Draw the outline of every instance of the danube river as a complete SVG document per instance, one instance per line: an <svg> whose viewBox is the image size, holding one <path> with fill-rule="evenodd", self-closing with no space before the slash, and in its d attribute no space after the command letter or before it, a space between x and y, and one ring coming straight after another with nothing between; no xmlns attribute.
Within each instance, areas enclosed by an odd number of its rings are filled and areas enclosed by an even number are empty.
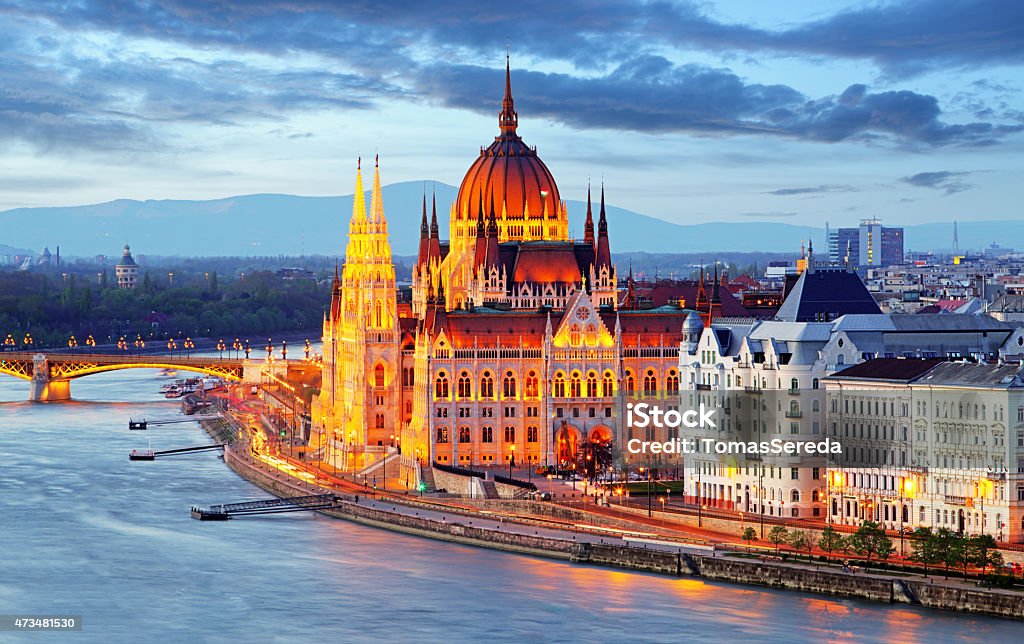
<svg viewBox="0 0 1024 644"><path fill-rule="evenodd" d="M267 497L230 471L214 452L132 463L126 453L151 439L154 450L210 443L194 422L140 432L127 430L128 417L165 418L177 416L177 404L163 400L156 391L167 378L142 370L93 376L72 382L73 403L28 404L28 383L0 376L0 614L70 614L82 616L85 631L60 637L69 641L184 640L220 642L297 641L303 638L332 641L592 641L785 640L789 642L862 641L1010 641L1024 635L1022 623L588 567L415 538L318 516L279 515L210 523L190 519L189 506ZM16 641L11 633L0 633L0 641Z"/></svg>

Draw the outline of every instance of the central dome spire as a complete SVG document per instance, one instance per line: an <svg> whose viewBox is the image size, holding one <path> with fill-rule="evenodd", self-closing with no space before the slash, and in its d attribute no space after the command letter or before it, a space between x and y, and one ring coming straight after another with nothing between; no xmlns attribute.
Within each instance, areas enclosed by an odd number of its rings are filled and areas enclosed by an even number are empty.
<svg viewBox="0 0 1024 644"><path fill-rule="evenodd" d="M518 116L514 108L514 102L511 89L510 70L510 56L509 47L507 43L506 56L506 76L505 91L502 103L502 110L499 115L499 126L503 135L510 135L515 136L518 123Z"/></svg>
<svg viewBox="0 0 1024 644"><path fill-rule="evenodd" d="M566 241L568 237L568 216L553 176L538 156L536 149L527 145L517 133L518 115L515 109L511 86L510 56L507 48L506 58L505 90L499 117L500 133L489 146L480 150L480 155L463 178L451 215L451 239L455 248L475 246L478 219L487 219L490 213L484 210L484 204L493 204L500 243L512 241Z"/></svg>

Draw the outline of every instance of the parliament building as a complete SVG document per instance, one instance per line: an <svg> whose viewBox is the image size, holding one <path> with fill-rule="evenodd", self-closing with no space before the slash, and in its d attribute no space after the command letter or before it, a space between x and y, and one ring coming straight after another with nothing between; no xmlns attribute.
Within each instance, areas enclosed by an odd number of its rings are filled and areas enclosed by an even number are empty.
<svg viewBox="0 0 1024 644"><path fill-rule="evenodd" d="M583 239L570 239L567 208L553 176L536 151L520 138L508 67L497 135L470 167L448 212L450 239L440 240L436 200L423 202L418 257L412 273L411 301L399 301L377 163L367 210L360 167L357 171L354 205L343 269L335 275L330 307L323 324L323 368L321 393L313 400L311 445L342 470L359 471L385 458L399 460L408 479L432 463L468 467L522 465L571 467L592 452L605 468L630 437L623 423L625 406L635 398L677 409L679 404L679 355L681 343L696 343L719 303L720 283L701 280L693 302L677 299L656 307L638 308L631 287L619 292L619 274L612 260L603 186L594 208L589 189Z"/></svg>

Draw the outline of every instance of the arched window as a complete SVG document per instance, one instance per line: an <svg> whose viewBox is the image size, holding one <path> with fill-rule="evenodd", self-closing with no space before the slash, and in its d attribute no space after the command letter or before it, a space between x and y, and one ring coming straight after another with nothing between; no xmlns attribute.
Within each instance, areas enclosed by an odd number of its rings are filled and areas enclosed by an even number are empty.
<svg viewBox="0 0 1024 644"><path fill-rule="evenodd" d="M791 491L791 502L799 502L800 500L800 494L799 490L795 489Z"/></svg>
<svg viewBox="0 0 1024 644"><path fill-rule="evenodd" d="M789 408L790 414L792 416L798 416L800 413L800 409L798 401L794 400L795 401L791 401Z"/></svg>
<svg viewBox="0 0 1024 644"><path fill-rule="evenodd" d="M606 397L610 397L614 395L614 379L612 374L609 370L609 372L605 372L603 379L603 395Z"/></svg>
<svg viewBox="0 0 1024 644"><path fill-rule="evenodd" d="M636 391L635 380L633 373L627 370L625 378L625 392L627 396L634 396Z"/></svg>
<svg viewBox="0 0 1024 644"><path fill-rule="evenodd" d="M374 369L374 379L375 387L381 388L385 386L385 370L383 364L377 364Z"/></svg>
<svg viewBox="0 0 1024 644"><path fill-rule="evenodd" d="M644 397L652 397L656 395L657 391L657 378L653 370L648 370L644 378L643 384L644 388Z"/></svg>
<svg viewBox="0 0 1024 644"><path fill-rule="evenodd" d="M813 402L812 400L812 412L819 412L820 410L820 404L818 400L814 400Z"/></svg>
<svg viewBox="0 0 1024 644"><path fill-rule="evenodd" d="M576 398L581 397L581 377L578 372L574 372L571 376L570 381L570 397Z"/></svg>
<svg viewBox="0 0 1024 644"><path fill-rule="evenodd" d="M790 386L790 390L796 392L799 388L799 380L796 378L792 378L791 381Z"/></svg>
<svg viewBox="0 0 1024 644"><path fill-rule="evenodd" d="M553 396L557 398L561 398L565 397L566 390L565 383L565 377L563 373L560 372L555 375L553 391Z"/></svg>
<svg viewBox="0 0 1024 644"><path fill-rule="evenodd" d="M530 397L536 397L539 395L538 378L535 372L531 371L527 374L525 385L525 396Z"/></svg>
<svg viewBox="0 0 1024 644"><path fill-rule="evenodd" d="M820 383L818 378L814 378L812 381L812 389L816 390L819 389Z"/></svg>
<svg viewBox="0 0 1024 644"><path fill-rule="evenodd" d="M666 381L666 387L668 395L678 395L679 391L679 378L675 369L671 369L668 373Z"/></svg>
<svg viewBox="0 0 1024 644"><path fill-rule="evenodd" d="M435 399L440 400L449 398L449 382L446 373L442 372L437 375L435 382Z"/></svg>
<svg viewBox="0 0 1024 644"><path fill-rule="evenodd" d="M384 414L378 413L375 420L375 429L384 429L385 421Z"/></svg>
<svg viewBox="0 0 1024 644"><path fill-rule="evenodd" d="M812 492L812 502L818 502L819 500L819 491L815 488Z"/></svg>
<svg viewBox="0 0 1024 644"><path fill-rule="evenodd" d="M457 394L458 398L467 398L471 397L471 381L468 372L463 371L458 379L457 386Z"/></svg>
<svg viewBox="0 0 1024 644"><path fill-rule="evenodd" d="M481 398L494 398L493 378L490 373L485 371L480 380L480 388L479 392Z"/></svg>
<svg viewBox="0 0 1024 644"><path fill-rule="evenodd" d="M503 380L503 385L502 390L504 398L515 398L517 394L516 380L513 371L507 371Z"/></svg>
<svg viewBox="0 0 1024 644"><path fill-rule="evenodd" d="M595 372L591 372L587 374L586 392L586 396L592 398L598 396L598 389L597 376Z"/></svg>
<svg viewBox="0 0 1024 644"><path fill-rule="evenodd" d="M570 328L569 338L570 346L575 347L581 346L581 333L579 325L574 324Z"/></svg>
<svg viewBox="0 0 1024 644"><path fill-rule="evenodd" d="M375 315L376 327L379 328L383 327L382 320L382 303L378 300L376 303L375 311Z"/></svg>
<svg viewBox="0 0 1024 644"><path fill-rule="evenodd" d="M471 443L471 438L470 431L469 427L459 427L459 443Z"/></svg>
<svg viewBox="0 0 1024 644"><path fill-rule="evenodd" d="M449 441L448 431L447 427L436 427L436 443L441 444L447 444Z"/></svg>

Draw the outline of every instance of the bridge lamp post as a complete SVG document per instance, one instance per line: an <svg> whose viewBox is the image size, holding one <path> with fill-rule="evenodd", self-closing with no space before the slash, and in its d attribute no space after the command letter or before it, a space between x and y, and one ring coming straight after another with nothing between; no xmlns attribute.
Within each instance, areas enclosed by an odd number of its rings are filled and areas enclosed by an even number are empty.
<svg viewBox="0 0 1024 644"><path fill-rule="evenodd" d="M223 339L219 339L216 347L219 353L219 359L223 359L223 351L225 350L226 346Z"/></svg>
<svg viewBox="0 0 1024 644"><path fill-rule="evenodd" d="M235 338L231 348L235 351L235 358L238 359L238 352L243 348L242 344L238 338Z"/></svg>
<svg viewBox="0 0 1024 644"><path fill-rule="evenodd" d="M93 336L90 334L87 338L85 342L86 346L87 346L91 348L96 346L96 342Z"/></svg>
<svg viewBox="0 0 1024 644"><path fill-rule="evenodd" d="M34 341L30 333L26 333L23 339L23 343L28 350L34 345Z"/></svg>
<svg viewBox="0 0 1024 644"><path fill-rule="evenodd" d="M78 343L74 335L71 335L69 341L68 339L68 344L69 348L74 349L78 346Z"/></svg>
<svg viewBox="0 0 1024 644"><path fill-rule="evenodd" d="M272 341L271 338L268 338L267 344L265 348L267 355L266 359L270 363L273 349Z"/></svg>
<svg viewBox="0 0 1024 644"><path fill-rule="evenodd" d="M305 360L309 360L310 358L311 344L309 339L305 339Z"/></svg>
<svg viewBox="0 0 1024 644"><path fill-rule="evenodd" d="M245 342L244 351L245 355L245 359L248 360L249 358L250 352L251 350L249 345L249 341L248 338Z"/></svg>
<svg viewBox="0 0 1024 644"><path fill-rule="evenodd" d="M145 343L140 334L138 334L135 341L135 345L140 355L142 351L145 347Z"/></svg>
<svg viewBox="0 0 1024 644"><path fill-rule="evenodd" d="M286 361L287 355L287 341L283 339L282 344L282 359Z"/></svg>
<svg viewBox="0 0 1024 644"><path fill-rule="evenodd" d="M9 333L4 341L4 346L9 348L7 349L12 351L16 344L16 342L11 334Z"/></svg>
<svg viewBox="0 0 1024 644"><path fill-rule="evenodd" d="M118 341L117 346L118 349L127 351L128 346L127 342L125 340L124 336L121 336Z"/></svg>
<svg viewBox="0 0 1024 644"><path fill-rule="evenodd" d="M183 349L185 349L188 357L190 357L190 351L195 348L195 344L190 337L186 337L186 338L183 344Z"/></svg>
<svg viewBox="0 0 1024 644"><path fill-rule="evenodd" d="M173 352L178 348L177 344L174 338L170 338L167 343L167 348L173 357Z"/></svg>

